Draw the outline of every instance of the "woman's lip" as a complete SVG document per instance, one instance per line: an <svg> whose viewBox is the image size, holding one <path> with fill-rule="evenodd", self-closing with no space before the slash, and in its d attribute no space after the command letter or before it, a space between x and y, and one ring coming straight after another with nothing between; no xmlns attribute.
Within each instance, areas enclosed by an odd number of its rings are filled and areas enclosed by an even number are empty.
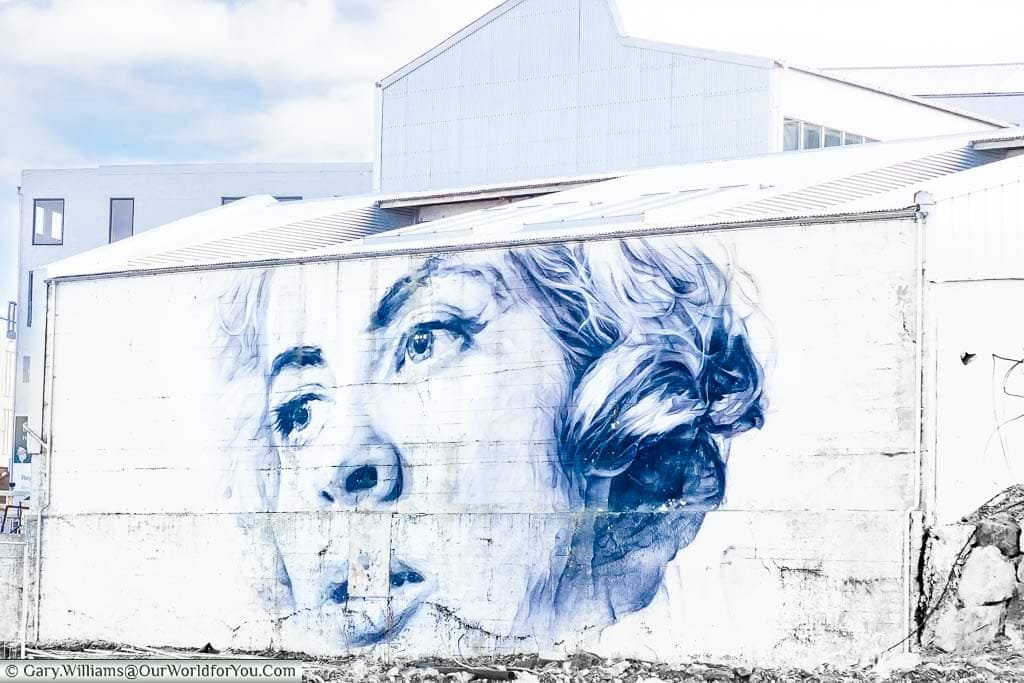
<svg viewBox="0 0 1024 683"><path fill-rule="evenodd" d="M389 588L387 596L378 597L350 595L348 578L326 584L320 609L337 618L337 623L345 632L350 643L356 645L369 644L389 639L401 630L431 590L431 585L422 573L402 561L392 558L389 569ZM344 575L339 572L333 575L339 578Z"/></svg>
<svg viewBox="0 0 1024 683"><path fill-rule="evenodd" d="M392 589L398 589L404 586L424 583L427 579L418 571L398 558L392 558L389 570L389 584ZM329 583L326 588L324 602L328 603L345 604L349 601L349 584L347 579L341 581Z"/></svg>

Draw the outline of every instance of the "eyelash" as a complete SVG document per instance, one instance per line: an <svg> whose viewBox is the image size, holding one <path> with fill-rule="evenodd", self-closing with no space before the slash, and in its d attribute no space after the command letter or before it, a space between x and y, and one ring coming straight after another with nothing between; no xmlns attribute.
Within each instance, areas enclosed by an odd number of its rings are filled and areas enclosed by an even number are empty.
<svg viewBox="0 0 1024 683"><path fill-rule="evenodd" d="M315 393L307 393L291 399L273 409L273 429L284 438L291 436L296 430L296 424L300 421L301 411L306 413L299 430L304 429L311 422L310 405L315 401L325 400L323 396Z"/></svg>
<svg viewBox="0 0 1024 683"><path fill-rule="evenodd" d="M416 324L404 334L396 352L396 371L401 370L408 360L415 363L427 360L433 356L433 351L436 341L433 333L438 330L450 333L453 337L462 341L460 351L464 351L472 347L474 338L486 326L475 319L467 319L453 316L442 320L437 320ZM423 333L431 334L427 352L422 359L413 359L409 358L410 346L416 336Z"/></svg>

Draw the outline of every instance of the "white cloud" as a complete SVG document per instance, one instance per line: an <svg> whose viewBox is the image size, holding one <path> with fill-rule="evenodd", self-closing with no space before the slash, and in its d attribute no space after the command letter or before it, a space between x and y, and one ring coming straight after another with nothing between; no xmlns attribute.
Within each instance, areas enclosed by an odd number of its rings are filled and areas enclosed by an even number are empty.
<svg viewBox="0 0 1024 683"><path fill-rule="evenodd" d="M51 0L45 3L22 0L0 0L0 303L12 297L17 243L17 186L21 169L112 163L193 161L197 159L215 161L370 160L373 125L374 82L493 7L499 0L254 0L226 3L207 0ZM88 123L124 124L125 130L104 149L104 140L91 139L87 151L76 148L73 128ZM145 135L170 148L179 140L186 151L155 156L151 152L125 153L125 149L145 148L131 135Z"/></svg>
<svg viewBox="0 0 1024 683"><path fill-rule="evenodd" d="M289 83L306 84L375 79L426 49L495 4L495 0L384 0L366 5L355 5L354 19L345 11L346 3L329 0L253 0L232 5L200 0L56 0L45 5L16 3L0 14L0 58L13 62L47 68L92 79L106 79L109 70L175 64L209 75L243 77L274 86Z"/></svg>

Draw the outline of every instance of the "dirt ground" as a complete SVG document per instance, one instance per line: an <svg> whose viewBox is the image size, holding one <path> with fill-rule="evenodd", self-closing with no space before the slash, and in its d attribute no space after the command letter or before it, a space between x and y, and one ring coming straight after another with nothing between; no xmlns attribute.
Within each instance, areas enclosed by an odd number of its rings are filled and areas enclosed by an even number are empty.
<svg viewBox="0 0 1024 683"><path fill-rule="evenodd" d="M908 670L886 670L886 665L843 668L822 667L811 670L789 669L767 669L704 662L675 667L636 661L608 660L584 652L561 662L528 656L459 660L383 661L359 657L312 659L285 653L242 653L220 652L209 646L201 650L139 648L109 644L68 644L59 649L28 650L29 658L143 658L148 657L199 658L267 657L304 660L305 679L313 683L369 681L419 682L423 681L452 682L517 680L523 683L570 683L596 681L615 683L651 683L685 681L749 681L753 683L877 681L904 682L961 681L1024 681L1024 650L1016 649L1003 637L988 648L968 656L926 651L916 656L901 655L891 662L895 665L917 665ZM0 652L14 658L18 648L8 643Z"/></svg>

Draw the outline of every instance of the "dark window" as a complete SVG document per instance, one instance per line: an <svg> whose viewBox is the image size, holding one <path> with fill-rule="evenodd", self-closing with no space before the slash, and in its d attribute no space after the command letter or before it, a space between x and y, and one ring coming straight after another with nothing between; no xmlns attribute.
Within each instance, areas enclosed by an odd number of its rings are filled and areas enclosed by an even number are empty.
<svg viewBox="0 0 1024 683"><path fill-rule="evenodd" d="M32 327L33 300L34 276L34 271L29 271L28 274L27 300L26 319L26 327Z"/></svg>
<svg viewBox="0 0 1024 683"><path fill-rule="evenodd" d="M23 358L23 380L22 378L23 383L28 383L30 380L30 356L26 355Z"/></svg>
<svg viewBox="0 0 1024 683"><path fill-rule="evenodd" d="M842 131L834 129L826 128L824 132L824 146L829 147L842 146Z"/></svg>
<svg viewBox="0 0 1024 683"><path fill-rule="evenodd" d="M848 133L846 133L844 137L844 145L850 145L861 144L864 142L864 138L859 135Z"/></svg>
<svg viewBox="0 0 1024 683"><path fill-rule="evenodd" d="M786 119L784 123L784 151L791 151L800 149L800 122L796 120Z"/></svg>
<svg viewBox="0 0 1024 683"><path fill-rule="evenodd" d="M109 242L112 243L133 235L134 205L134 199L130 198L111 198L109 210Z"/></svg>
<svg viewBox="0 0 1024 683"><path fill-rule="evenodd" d="M33 203L33 245L59 245L63 244L64 218L64 199L36 199Z"/></svg>
<svg viewBox="0 0 1024 683"><path fill-rule="evenodd" d="M231 197L221 197L221 206L226 205L244 198L239 196L233 196Z"/></svg>

